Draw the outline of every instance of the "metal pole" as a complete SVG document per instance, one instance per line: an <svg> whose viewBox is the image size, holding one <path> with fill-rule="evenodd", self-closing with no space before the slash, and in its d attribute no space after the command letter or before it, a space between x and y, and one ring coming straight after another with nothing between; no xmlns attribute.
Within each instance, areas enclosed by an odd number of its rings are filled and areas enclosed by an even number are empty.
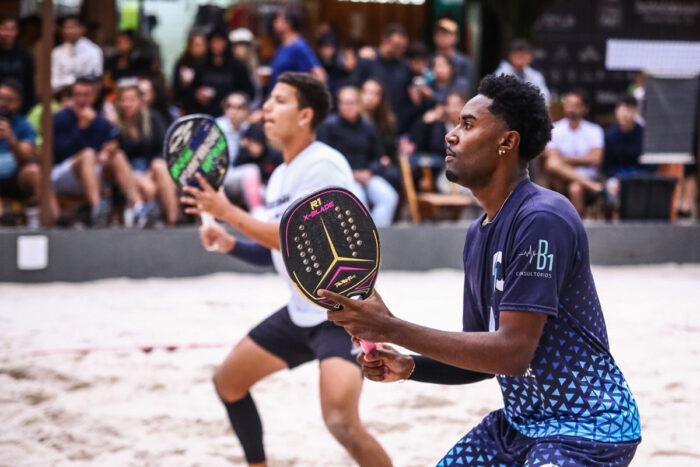
<svg viewBox="0 0 700 467"><path fill-rule="evenodd" d="M51 108L52 95L50 82L51 72L51 54L54 44L54 13L52 0L43 0L42 11L42 40L41 55L39 59L42 63L42 68L44 72L40 78L40 87L42 91L42 117L41 122L43 142L41 148L41 186L40 209L41 226L49 226L53 224L53 217L51 211L51 174L53 158L53 124Z"/></svg>

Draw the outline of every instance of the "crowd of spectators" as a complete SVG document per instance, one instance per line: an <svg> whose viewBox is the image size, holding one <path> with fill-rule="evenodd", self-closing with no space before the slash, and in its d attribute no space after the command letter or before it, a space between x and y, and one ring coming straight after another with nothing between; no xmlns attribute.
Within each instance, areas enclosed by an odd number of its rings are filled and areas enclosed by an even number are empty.
<svg viewBox="0 0 700 467"><path fill-rule="evenodd" d="M458 50L459 24L445 17L435 23L432 52L423 42L410 43L406 31L398 24L387 25L377 46L345 43L331 27L325 27L308 41L300 34L301 18L294 9L281 9L271 24L279 45L270 63L260 63L254 33L244 28L229 30L222 24L190 31L183 52L171 70L162 70L157 44L131 30L118 31L113 47L104 49L86 37L86 29L79 16L65 16L58 21L60 42L53 50L50 74L54 133L50 202L52 218L59 223L80 222L90 226L122 225L142 227L192 222L179 208L176 189L161 153L165 129L177 117L194 113L214 115L229 144L231 165L223 186L228 198L253 212L264 207L264 187L273 169L283 161L281 153L267 142L262 126L261 105L282 71L306 71L326 83L334 98L335 110L319 128L317 138L345 154L377 224L388 225L401 217L405 198L399 160L428 160L430 171L416 168L410 173L420 191L456 192L444 176L445 135L458 123L461 108L474 93L478 84L473 59ZM553 138L533 168L539 180L566 195L584 217L590 204L616 205L622 178L654 169L637 162L642 150L643 125L634 96L622 96L614 114L616 122L605 129L587 119L587 96L574 90L561 97L564 118L554 122ZM41 194L39 152L42 108L35 93L35 63L31 53L18 44L19 21L11 17L0 20L0 219L5 220L2 201L21 200L25 209L18 215L30 226L38 225L38 200ZM516 40L496 70L485 70L501 74L511 74L538 87L549 105L551 97L543 75L531 67L532 53L527 42Z"/></svg>

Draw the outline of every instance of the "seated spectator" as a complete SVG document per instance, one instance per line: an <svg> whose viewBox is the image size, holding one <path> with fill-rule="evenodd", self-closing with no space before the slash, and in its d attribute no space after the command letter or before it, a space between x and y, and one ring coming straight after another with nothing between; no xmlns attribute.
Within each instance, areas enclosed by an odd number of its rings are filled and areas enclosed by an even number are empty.
<svg viewBox="0 0 700 467"><path fill-rule="evenodd" d="M103 81L104 88L110 91L116 89L118 81L124 78L136 77L138 73L134 58L134 36L133 31L129 30L118 31L115 39L116 53L115 55L106 59L104 68Z"/></svg>
<svg viewBox="0 0 700 467"><path fill-rule="evenodd" d="M545 150L544 168L554 189L566 195L582 217L588 200L592 201L594 197L602 193L603 187L599 181L598 171L603 159L604 137L602 127L592 122L584 120L588 110L582 92L571 92L563 96L564 118L553 123L552 138Z"/></svg>
<svg viewBox="0 0 700 467"><path fill-rule="evenodd" d="M361 86L367 79L373 78L381 83L391 104L392 110L397 117L397 128L400 135L409 130L413 122L414 113L412 101L407 92L413 78L413 74L404 57L407 43L407 36L403 27L397 24L389 24L385 29L377 53L376 59L362 59L358 61L352 76L350 82L357 86Z"/></svg>
<svg viewBox="0 0 700 467"><path fill-rule="evenodd" d="M95 82L90 79L79 77L72 86L73 104L57 113L53 117L54 133L54 164L51 176L51 180L57 196L81 197L86 199L90 206L90 226L107 226L111 209L108 199L104 196L103 183L108 184L115 181L128 200L130 212L140 212L143 205L131 167L126 156L119 148L116 138L116 131L106 119L96 113L93 106L97 96Z"/></svg>
<svg viewBox="0 0 700 467"><path fill-rule="evenodd" d="M249 114L249 102L248 97L244 94L235 92L228 95L221 103L224 113L215 120L217 124L224 134L226 138L229 151L230 168L234 166L238 153L242 134L250 127L248 120Z"/></svg>
<svg viewBox="0 0 700 467"><path fill-rule="evenodd" d="M40 168L36 161L35 146L35 134L34 130L27 120L20 114L22 92L20 83L10 77L0 83L0 198L10 198L24 201L27 207L25 211L28 227L38 227L38 201L41 188L40 181ZM2 213L2 206L0 202L0 216Z"/></svg>
<svg viewBox="0 0 700 467"><path fill-rule="evenodd" d="M377 226L391 225L398 202L398 192L383 178L374 174L371 169L374 162L379 160L382 154L381 141L376 127L373 122L361 116L360 97L360 91L353 87L340 88L338 95L338 113L330 116L319 128L317 135L318 140L326 143L345 155L352 169L356 181L363 189L369 201L372 216Z"/></svg>
<svg viewBox="0 0 700 467"><path fill-rule="evenodd" d="M23 84L22 87L23 91L21 96L22 106L19 112L25 115L34 104L35 99L33 81L34 83L34 63L32 57L28 51L17 43L18 29L18 19L10 17L0 18L0 77L3 79L12 78Z"/></svg>
<svg viewBox="0 0 700 467"><path fill-rule="evenodd" d="M473 61L470 57L457 50L457 45L459 41L459 27L457 23L450 18L445 17L440 19L436 24L435 31L433 38L436 49L431 61L431 67L434 63L434 60L437 55L444 55L451 61L453 70L453 75L459 77L464 80L464 89L458 89L466 95L470 95L472 90L476 85L475 69Z"/></svg>
<svg viewBox="0 0 700 467"><path fill-rule="evenodd" d="M264 205L264 190L271 175L275 168L283 162L283 157L281 152L269 146L265 136L262 124L256 124L248 127L243 134L240 143L240 148L233 168L229 170L231 177L227 172L228 189L230 193L234 192L243 198L249 211L253 213Z"/></svg>
<svg viewBox="0 0 700 467"><path fill-rule="evenodd" d="M168 127L179 116L177 108L169 103L166 95L166 91L159 81L154 80L150 78L139 78L137 84L138 88L141 93L142 99L145 105L152 111L158 113Z"/></svg>
<svg viewBox="0 0 700 467"><path fill-rule="evenodd" d="M167 164L162 155L163 141L165 137L165 122L158 112L152 111L147 107L137 85L134 84L117 89L117 118L116 126L119 131L117 140L122 151L126 154L136 178L136 183L140 196L144 203L143 208L137 214L138 226L142 228L154 226L160 219L160 210L156 200L159 200L164 212L165 223L172 226L176 223L179 212L179 204L177 198L176 187L169 174Z"/></svg>
<svg viewBox="0 0 700 467"><path fill-rule="evenodd" d="M427 80L421 86L414 81L412 88L418 88L417 101L412 93L412 101L420 108L431 107L437 104L445 104L447 96L450 92L456 92L465 95L469 95L469 81L464 77L455 75L453 62L447 55L441 54L437 54L433 59L432 74L433 79L429 82Z"/></svg>
<svg viewBox="0 0 700 467"><path fill-rule="evenodd" d="M241 92L252 98L254 93L247 68L230 53L227 34L220 30L214 30L209 36L209 51L206 59L203 64L196 69L193 84L195 91L195 97L194 112L203 113L215 116L221 115L221 109L220 104L226 96L233 92Z"/></svg>
<svg viewBox="0 0 700 467"><path fill-rule="evenodd" d="M43 103L36 103L31 109L27 115L27 119L32 126L36 134L36 145L40 147L43 142L42 133L42 127ZM58 111L71 105L72 101L71 87L64 87L53 93L50 107L52 115L58 112Z"/></svg>
<svg viewBox="0 0 700 467"><path fill-rule="evenodd" d="M448 193L451 189L444 175L444 160L446 147L445 136L459 123L460 113L466 102L467 98L462 92L450 92L447 96L445 104L439 104L425 113L422 117L414 126L410 134L410 144L403 143L403 151L420 156L426 159L425 166L431 168L432 178L420 178L419 187L422 191L438 191Z"/></svg>
<svg viewBox="0 0 700 467"><path fill-rule="evenodd" d="M78 15L69 15L60 20L60 34L63 42L54 48L51 55L51 88L55 89L73 84L78 76L86 76L101 77L103 72L103 56L101 48L84 36L85 28Z"/></svg>
<svg viewBox="0 0 700 467"><path fill-rule="evenodd" d="M202 66L207 56L207 40L206 36L202 31L191 31L188 38L186 51L179 58L174 67L172 81L174 99L175 103L181 110L183 114L187 114L194 113L195 97L194 79L197 68Z"/></svg>
<svg viewBox="0 0 700 467"><path fill-rule="evenodd" d="M376 174L386 179L398 193L401 189L401 183L398 159L396 118L392 110L381 83L374 79L370 79L363 83L361 91L361 99L362 115L373 122L377 128L382 146L382 154L378 164L374 164L372 168Z"/></svg>
<svg viewBox="0 0 700 467"><path fill-rule="evenodd" d="M306 41L300 36L301 15L295 8L287 7L280 10L276 15L273 22L273 27L275 34L281 42L281 46L277 49L270 65L272 70L268 87L268 93L275 85L279 76L286 71L307 72L321 81L326 82L327 78L325 71Z"/></svg>
<svg viewBox="0 0 700 467"><path fill-rule="evenodd" d="M549 105L550 99L550 92L546 84L545 78L541 73L530 66L532 59L532 53L530 45L525 40L514 40L510 45L507 61L503 59L493 74L497 76L502 74L515 76L521 80L534 85L539 88L544 97L546 104Z"/></svg>

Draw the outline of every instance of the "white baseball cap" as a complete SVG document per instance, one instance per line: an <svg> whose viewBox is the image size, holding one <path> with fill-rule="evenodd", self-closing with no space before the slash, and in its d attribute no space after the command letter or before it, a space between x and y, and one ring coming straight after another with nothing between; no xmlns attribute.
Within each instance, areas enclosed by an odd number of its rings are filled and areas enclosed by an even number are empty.
<svg viewBox="0 0 700 467"><path fill-rule="evenodd" d="M229 38L230 42L234 43L238 43L242 42L249 43L253 42L254 38L253 33L249 29L245 28L238 28L233 30L229 34Z"/></svg>

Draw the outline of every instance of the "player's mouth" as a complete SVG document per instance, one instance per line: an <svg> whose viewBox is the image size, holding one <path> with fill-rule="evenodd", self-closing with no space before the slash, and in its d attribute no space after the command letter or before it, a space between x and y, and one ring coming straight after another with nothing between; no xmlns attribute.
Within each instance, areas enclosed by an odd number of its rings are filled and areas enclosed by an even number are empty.
<svg viewBox="0 0 700 467"><path fill-rule="evenodd" d="M446 163L450 162L456 158L456 155L453 150L449 147L447 147L446 150L446 154L445 161Z"/></svg>

